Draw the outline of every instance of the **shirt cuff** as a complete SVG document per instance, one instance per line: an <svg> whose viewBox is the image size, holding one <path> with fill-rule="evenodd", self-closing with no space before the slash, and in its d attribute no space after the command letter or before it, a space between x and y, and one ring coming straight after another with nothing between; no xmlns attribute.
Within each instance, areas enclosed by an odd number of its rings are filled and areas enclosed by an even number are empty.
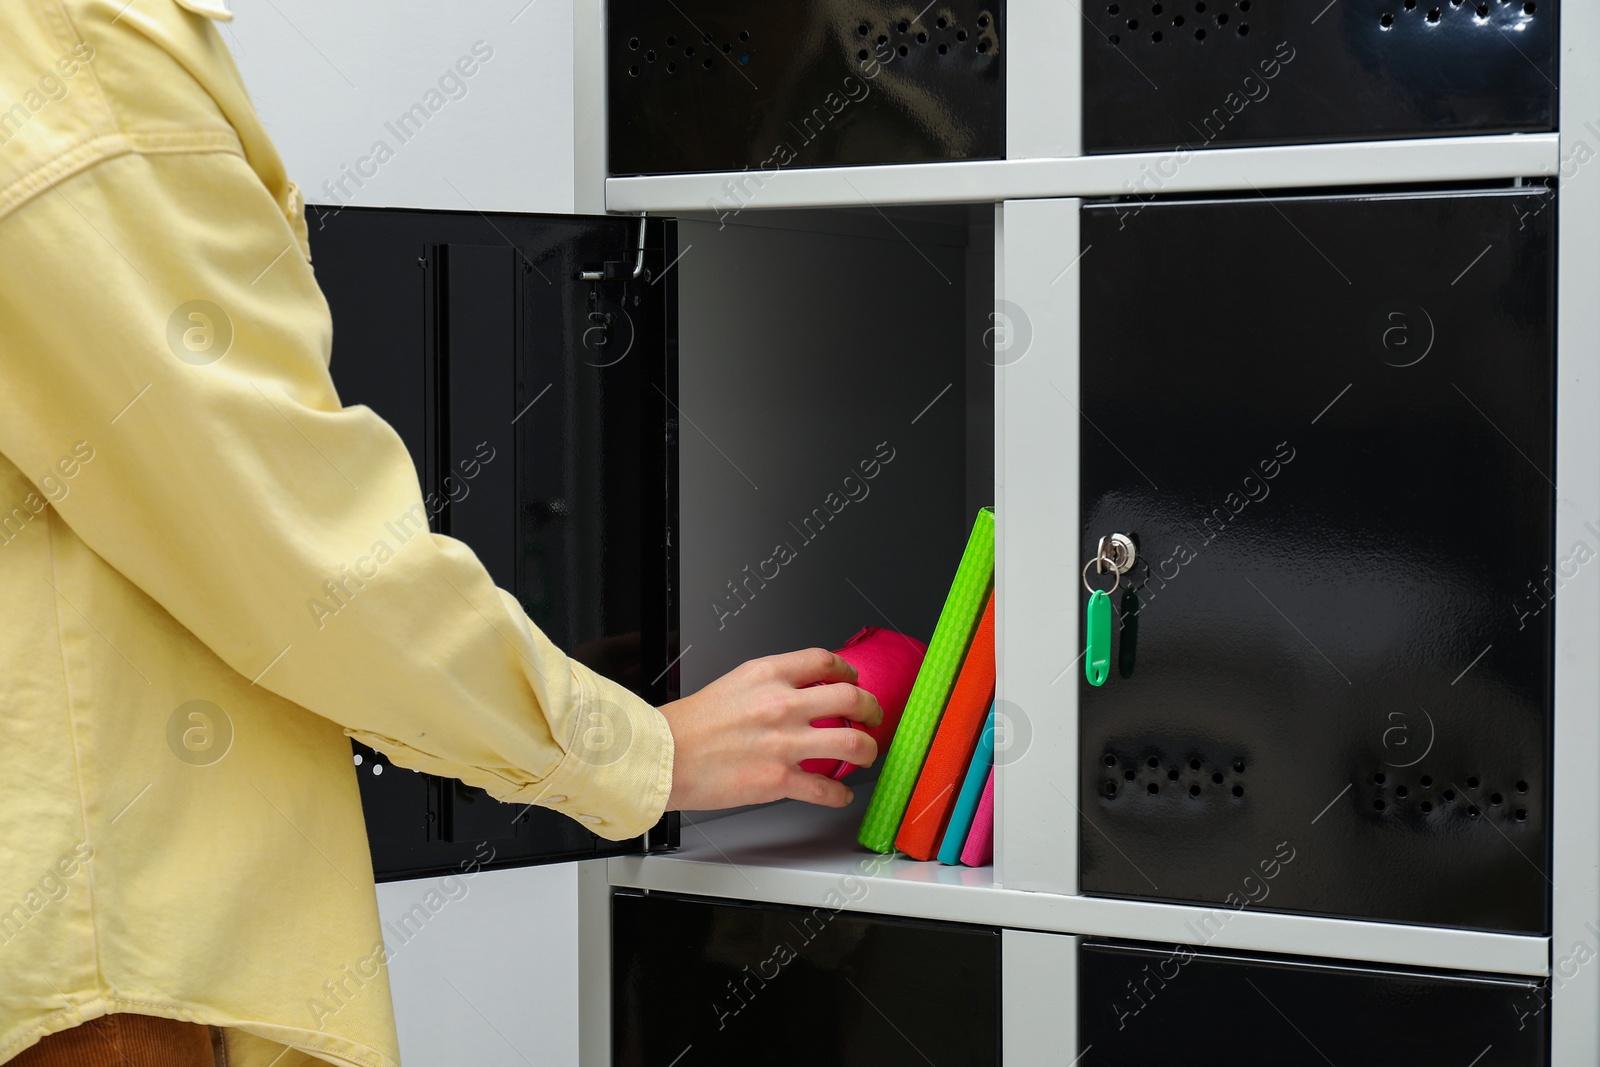
<svg viewBox="0 0 1600 1067"><path fill-rule="evenodd" d="M508 802L533 804L558 810L609 841L627 840L645 833L661 819L671 793L675 748L669 724L657 709L631 691L575 662L570 663L579 695L565 757L547 777L504 798Z"/></svg>

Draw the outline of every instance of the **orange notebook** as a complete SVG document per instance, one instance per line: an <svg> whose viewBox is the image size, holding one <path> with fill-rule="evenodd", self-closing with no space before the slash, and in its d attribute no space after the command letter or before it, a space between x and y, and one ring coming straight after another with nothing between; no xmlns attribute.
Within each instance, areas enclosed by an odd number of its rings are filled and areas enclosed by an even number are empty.
<svg viewBox="0 0 1600 1067"><path fill-rule="evenodd" d="M895 840L895 848L914 859L927 860L934 858L993 700L996 678L994 595L992 591L943 714Z"/></svg>

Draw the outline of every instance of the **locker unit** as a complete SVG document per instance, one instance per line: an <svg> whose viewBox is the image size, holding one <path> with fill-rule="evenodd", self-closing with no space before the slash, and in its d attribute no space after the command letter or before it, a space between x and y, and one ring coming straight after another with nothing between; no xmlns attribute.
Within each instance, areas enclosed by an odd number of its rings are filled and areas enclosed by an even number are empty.
<svg viewBox="0 0 1600 1067"><path fill-rule="evenodd" d="M1566 1065L1600 1059L1600 833L1600 594L1587 565L1600 548L1600 303L1600 181L1593 169L1600 67L1559 59L1600 47L1600 9L1552 0L1239 0L775 7L584 0L577 6L577 176L604 185L611 209L650 213L637 277L639 219L342 209L312 241L342 340L333 369L346 402L369 402L397 424L441 506L435 528L464 538L566 648L638 649L637 692L657 702L694 690L750 656L840 639L865 621L929 633L975 502L997 505L998 700L1010 733L996 764L996 863L980 870L865 855L853 842L873 775L844 812L786 802L723 814L689 812L642 840L611 845L537 808L521 814L361 752L363 799L382 876L438 873L492 838L509 865L581 858L579 1007L584 1065L723 1062L1310 1063ZM798 569L757 581L757 564L878 440L898 450L887 476L804 546ZM1117 581L1110 677L1099 687L1083 677L1085 577L1110 534L1126 535L1138 559ZM518 458L450 502L444 483L483 441ZM557 485L531 481L551 452L571 453Z"/></svg>
<svg viewBox="0 0 1600 1067"><path fill-rule="evenodd" d="M1088 152L1187 151L1216 147L1553 130L1556 111L1556 49L1559 0L1345 0L1326 5L1287 0L1096 0L1082 7L1090 29L1083 33L1084 147Z"/></svg>
<svg viewBox="0 0 1600 1067"><path fill-rule="evenodd" d="M1300 853L1258 907L1535 934L1547 931L1552 614L1539 587L1554 556L1554 193L1543 188L1095 205L1083 208L1081 559L1092 559L1100 537L1123 531L1138 545L1138 561L1121 579L1113 677L1097 688L1079 674L1080 800L1087 825L1081 833L1083 891L1222 904L1283 840ZM1164 314L1139 314L1153 300Z"/></svg>

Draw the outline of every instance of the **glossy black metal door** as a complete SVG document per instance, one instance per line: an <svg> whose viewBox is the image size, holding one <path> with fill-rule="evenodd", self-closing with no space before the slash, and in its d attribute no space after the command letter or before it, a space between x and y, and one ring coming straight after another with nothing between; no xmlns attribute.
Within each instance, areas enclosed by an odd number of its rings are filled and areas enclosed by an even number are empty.
<svg viewBox="0 0 1600 1067"><path fill-rule="evenodd" d="M676 393L676 289L662 249L676 240L670 220L651 220L641 277L633 278L640 222L614 219L344 208L311 214L314 265L332 312L336 338L332 370L344 404L366 403L395 426L415 459L432 528L472 545L500 587L513 591L536 625L570 654L657 704L676 698L675 641L676 430L670 400ZM358 744L359 777L376 873L382 880L482 866L505 866L639 850L642 841L612 843L548 808L502 805L480 790L394 766L379 753ZM678 824L672 814L655 831L661 842L671 844ZM583 271L599 271L610 280L581 281Z"/></svg>
<svg viewBox="0 0 1600 1067"><path fill-rule="evenodd" d="M1081 706L1081 884L1087 892L1531 933L1548 930L1549 731L1553 594L1600 550L1600 530L1588 544L1553 546L1553 193L1527 190L1093 206L1082 210L1082 567L1105 534L1126 533L1138 544L1139 560L1113 597L1120 615L1110 678L1098 689L1078 675Z"/></svg>
<svg viewBox="0 0 1600 1067"><path fill-rule="evenodd" d="M1149 149L1173 153L1172 164L1181 165L1182 153L1209 147L1551 130L1555 122L1558 0L1340 0L1336 3L1295 0L1094 0L1084 6L1084 142L1089 152ZM1159 193L1162 178L1147 173L1146 194Z"/></svg>
<svg viewBox="0 0 1600 1067"><path fill-rule="evenodd" d="M876 0L827 0L795 4L759 4L728 0L615 0L607 5L609 169L616 175L746 169L751 171L710 206L735 211L779 170L794 167L1002 158L1004 154L1003 5L999 0L956 0L925 8Z"/></svg>
<svg viewBox="0 0 1600 1067"><path fill-rule="evenodd" d="M1463 1067L1541 1067L1548 1062L1548 984L1542 981L1335 964L1307 960L1202 952L1191 946L1155 946L1116 942L1084 942L1079 955L1079 1025L1083 1067L1108 1067L1174 1061L1195 1067L1282 1067L1286 1065L1347 1064L1368 1067L1413 1067L1448 1064Z"/></svg>
<svg viewBox="0 0 1600 1067"><path fill-rule="evenodd" d="M802 908L619 890L612 895L613 1063L620 1067L746 1067L753 1064L775 1067L865 1067L932 1062L944 1067L997 1067L1000 1063L1000 933L996 928L866 915L843 910L855 895L848 884L841 884L837 905Z"/></svg>

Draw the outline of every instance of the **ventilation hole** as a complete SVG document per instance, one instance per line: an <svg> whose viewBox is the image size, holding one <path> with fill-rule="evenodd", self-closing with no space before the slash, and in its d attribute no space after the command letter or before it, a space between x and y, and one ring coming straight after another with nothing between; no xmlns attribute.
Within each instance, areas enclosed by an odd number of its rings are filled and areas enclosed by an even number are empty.
<svg viewBox="0 0 1600 1067"><path fill-rule="evenodd" d="M1199 785L1191 785L1189 789L1189 795L1192 797L1199 797L1201 793L1201 789Z"/></svg>
<svg viewBox="0 0 1600 1067"><path fill-rule="evenodd" d="M1225 13L1219 13L1216 17L1217 26L1222 26L1227 24L1229 20L1228 14L1224 12Z"/></svg>
<svg viewBox="0 0 1600 1067"><path fill-rule="evenodd" d="M869 27L867 23L863 23L857 26L857 34L862 37L866 37L869 32Z"/></svg>
<svg viewBox="0 0 1600 1067"><path fill-rule="evenodd" d="M1476 9L1476 13L1479 18L1488 18L1488 8L1487 4L1479 4Z"/></svg>
<svg viewBox="0 0 1600 1067"><path fill-rule="evenodd" d="M937 47L938 54L943 55L947 54L948 50L948 46L941 42ZM1119 43L1118 35L1111 35L1110 42L1113 46Z"/></svg>
<svg viewBox="0 0 1600 1067"><path fill-rule="evenodd" d="M721 47L722 51L725 55L731 53L731 47L732 47L730 43L724 43Z"/></svg>
<svg viewBox="0 0 1600 1067"><path fill-rule="evenodd" d="M920 32L915 36L919 44L925 44L928 40L928 34L925 32Z"/></svg>
<svg viewBox="0 0 1600 1067"><path fill-rule="evenodd" d="M1114 798L1117 793L1117 786L1115 781L1107 781L1104 785L1103 793L1109 798Z"/></svg>
<svg viewBox="0 0 1600 1067"><path fill-rule="evenodd" d="M1378 772L1373 775L1373 780L1375 784L1382 785L1386 783L1386 775L1382 772Z"/></svg>
<svg viewBox="0 0 1600 1067"><path fill-rule="evenodd" d="M1115 754L1107 753L1103 758L1103 763L1108 767L1115 767L1117 760Z"/></svg>
<svg viewBox="0 0 1600 1067"><path fill-rule="evenodd" d="M1447 789L1442 792L1442 798L1448 802L1455 800L1455 793L1453 790Z"/></svg>
<svg viewBox="0 0 1600 1067"><path fill-rule="evenodd" d="M628 72L630 76L635 77L639 76L640 70L636 64L628 68Z"/></svg>
<svg viewBox="0 0 1600 1067"><path fill-rule="evenodd" d="M628 45L629 49L636 51L640 46L640 41L638 37L629 38Z"/></svg>
<svg viewBox="0 0 1600 1067"><path fill-rule="evenodd" d="M989 17L986 15L981 15L977 18L976 23L979 28L987 28L989 24Z"/></svg>
<svg viewBox="0 0 1600 1067"><path fill-rule="evenodd" d="M983 39L978 43L977 50L980 54L988 53L990 45L988 39Z"/></svg>
<svg viewBox="0 0 1600 1067"><path fill-rule="evenodd" d="M1241 798L1244 794L1244 788L1240 785L1236 785L1231 789L1232 795L1236 798Z"/></svg>
<svg viewBox="0 0 1600 1067"><path fill-rule="evenodd" d="M748 30L740 30L737 38L742 42L746 42L750 39L750 34Z"/></svg>
<svg viewBox="0 0 1600 1067"><path fill-rule="evenodd" d="M1239 36L1247 36L1249 32L1249 25L1241 23L1239 26L1237 31Z"/></svg>
<svg viewBox="0 0 1600 1067"><path fill-rule="evenodd" d="M1220 772L1213 773L1212 779L1215 784L1221 784L1224 780L1224 775Z"/></svg>
<svg viewBox="0 0 1600 1067"><path fill-rule="evenodd" d="M372 771L373 775L381 775L385 769L382 763L374 763Z"/></svg>
<svg viewBox="0 0 1600 1067"><path fill-rule="evenodd" d="M1151 782L1147 787L1147 792L1151 795L1155 795L1159 793L1160 788L1158 783Z"/></svg>
<svg viewBox="0 0 1600 1067"><path fill-rule="evenodd" d="M652 63L656 61L657 56L654 50L650 50L646 52L646 57L647 61Z"/></svg>
<svg viewBox="0 0 1600 1067"><path fill-rule="evenodd" d="M704 33L706 34L702 34L702 43L708 45L712 43L713 37L708 33Z"/></svg>
<svg viewBox="0 0 1600 1067"><path fill-rule="evenodd" d="M897 53L902 57L908 56L909 48L905 45L898 46Z"/></svg>
<svg viewBox="0 0 1600 1067"><path fill-rule="evenodd" d="M1123 776L1125 780L1131 782L1135 780L1136 776L1136 772L1132 769L1128 769L1124 771Z"/></svg>
<svg viewBox="0 0 1600 1067"><path fill-rule="evenodd" d="M695 51L693 46L691 45L685 46L684 53L685 57L688 58L693 56Z"/></svg>
<svg viewBox="0 0 1600 1067"><path fill-rule="evenodd" d="M1176 767L1168 770L1168 780L1175 782L1180 778L1180 773Z"/></svg>
<svg viewBox="0 0 1600 1067"><path fill-rule="evenodd" d="M670 62L666 65L666 69L669 74L677 72L677 66L675 62Z"/></svg>
<svg viewBox="0 0 1600 1067"><path fill-rule="evenodd" d="M1404 7L1406 11L1414 10L1416 6L1416 0L1404 0Z"/></svg>
<svg viewBox="0 0 1600 1067"><path fill-rule="evenodd" d="M1419 785L1423 788L1429 788L1432 784L1431 776L1423 775L1419 780Z"/></svg>
<svg viewBox="0 0 1600 1067"><path fill-rule="evenodd" d="M1159 3L1157 3L1152 5L1152 15L1160 16L1163 12L1163 6Z"/></svg>
<svg viewBox="0 0 1600 1067"><path fill-rule="evenodd" d="M1468 789L1477 789L1479 785L1479 777L1475 776L1469 776L1466 780L1466 785Z"/></svg>
<svg viewBox="0 0 1600 1067"><path fill-rule="evenodd" d="M1115 16L1120 13L1120 8L1118 4L1111 4L1108 8L1108 14Z"/></svg>
<svg viewBox="0 0 1600 1067"><path fill-rule="evenodd" d="M1239 5L1239 10L1242 12L1248 12L1250 9L1250 0L1240 0Z"/></svg>
<svg viewBox="0 0 1600 1067"><path fill-rule="evenodd" d="M907 32L909 27L909 22L905 20L901 20L897 25L897 31L903 34Z"/></svg>
<svg viewBox="0 0 1600 1067"><path fill-rule="evenodd" d="M359 753L355 753L353 757L354 765L360 766L364 763L364 759L363 755Z"/></svg>
<svg viewBox="0 0 1600 1067"><path fill-rule="evenodd" d="M1432 808L1431 802L1423 801L1419 806L1420 811L1425 814L1431 812Z"/></svg>
<svg viewBox="0 0 1600 1067"><path fill-rule="evenodd" d="M1474 805L1469 807L1467 813L1469 818L1478 818L1481 814L1480 809Z"/></svg>
<svg viewBox="0 0 1600 1067"><path fill-rule="evenodd" d="M1206 36L1206 31L1202 28L1200 28L1195 30L1195 36L1196 40L1203 41Z"/></svg>
<svg viewBox="0 0 1600 1067"><path fill-rule="evenodd" d="M1408 788L1402 785L1395 788L1395 795L1397 799L1405 799L1408 795Z"/></svg>
<svg viewBox="0 0 1600 1067"><path fill-rule="evenodd" d="M886 35L880 34L876 39L876 43L879 45L883 45L887 43L888 39Z"/></svg>
<svg viewBox="0 0 1600 1067"><path fill-rule="evenodd" d="M1184 24L1184 16L1180 15L1175 15L1173 19L1173 24L1174 28L1181 28Z"/></svg>
<svg viewBox="0 0 1600 1067"><path fill-rule="evenodd" d="M1160 764L1158 757L1151 756L1146 759L1146 765L1152 769L1158 768Z"/></svg>
<svg viewBox="0 0 1600 1067"><path fill-rule="evenodd" d="M1493 793L1489 799L1492 806L1499 806L1503 801L1503 796L1499 793Z"/></svg>
<svg viewBox="0 0 1600 1067"><path fill-rule="evenodd" d="M1528 784L1524 781L1519 780L1515 785L1517 792L1524 794L1528 792Z"/></svg>
<svg viewBox="0 0 1600 1067"><path fill-rule="evenodd" d="M1374 800L1374 810L1381 812L1386 809L1386 803L1382 798Z"/></svg>
<svg viewBox="0 0 1600 1067"><path fill-rule="evenodd" d="M1243 761L1237 758L1232 765L1232 769L1237 773L1243 773L1245 769L1245 765Z"/></svg>
<svg viewBox="0 0 1600 1067"><path fill-rule="evenodd" d="M1427 16L1427 22L1436 24L1440 21L1441 13L1439 9L1435 8L1430 10Z"/></svg>
<svg viewBox="0 0 1600 1067"><path fill-rule="evenodd" d="M1206 10L1206 4L1203 2L1197 2L1195 5L1195 11L1198 13L1204 13Z"/></svg>
<svg viewBox="0 0 1600 1067"><path fill-rule="evenodd" d="M1523 9L1524 13L1530 16L1536 12L1537 7L1536 3L1529 2L1524 4Z"/></svg>
<svg viewBox="0 0 1600 1067"><path fill-rule="evenodd" d="M948 22L944 16L941 16L936 19L936 27L941 30L947 28ZM1116 13L1115 9L1115 5L1113 5L1112 15Z"/></svg>
<svg viewBox="0 0 1600 1067"><path fill-rule="evenodd" d="M1528 813L1525 809L1518 808L1514 813L1514 817L1518 822L1526 821Z"/></svg>
<svg viewBox="0 0 1600 1067"><path fill-rule="evenodd" d="M665 43L667 47L675 47L677 43L675 36L667 36Z"/></svg>
<svg viewBox="0 0 1600 1067"><path fill-rule="evenodd" d="M712 69L713 65L713 60L709 57L703 60L703 67L706 69ZM866 54L864 49L861 54L861 58L865 59Z"/></svg>
<svg viewBox="0 0 1600 1067"><path fill-rule="evenodd" d="M1198 758L1192 758L1189 762L1190 769L1194 771L1200 771L1202 764Z"/></svg>
<svg viewBox="0 0 1600 1067"><path fill-rule="evenodd" d="M1137 19L1130 19L1127 23L1127 28L1131 31L1135 31L1139 28L1139 23Z"/></svg>
<svg viewBox="0 0 1600 1067"><path fill-rule="evenodd" d="M869 57L869 53L867 49L862 49L857 52L858 60L863 62L867 61ZM707 66L710 66L710 60L707 61Z"/></svg>
<svg viewBox="0 0 1600 1067"><path fill-rule="evenodd" d="M958 29L956 33L956 39L960 42L964 42L967 38L967 32L963 29Z"/></svg>
<svg viewBox="0 0 1600 1067"><path fill-rule="evenodd" d="M1153 43L1160 43L1163 38L1162 32L1158 30L1152 33L1151 39Z"/></svg>

